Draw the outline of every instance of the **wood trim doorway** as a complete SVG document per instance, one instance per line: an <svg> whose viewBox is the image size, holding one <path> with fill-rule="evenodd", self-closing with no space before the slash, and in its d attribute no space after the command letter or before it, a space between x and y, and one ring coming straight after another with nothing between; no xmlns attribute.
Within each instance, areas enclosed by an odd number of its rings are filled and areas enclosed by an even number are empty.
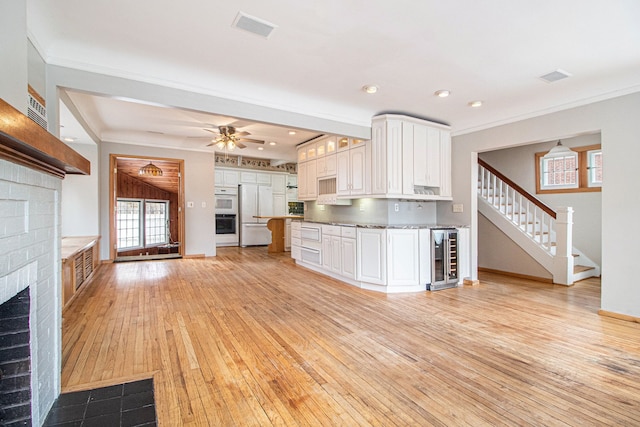
<svg viewBox="0 0 640 427"><path fill-rule="evenodd" d="M185 252L184 190L184 160L167 158L132 155L110 154L109 183L109 207L110 229L109 237L110 247L109 254L111 262L118 259L116 217L116 202L118 195L118 177L122 178L127 175L127 179L140 181L142 185L149 185L164 191L177 194L177 226L172 228L176 230L175 237L172 232L172 241L179 242L178 251L178 256L184 256ZM159 167L163 170L163 175L145 178L137 176L138 169L150 162ZM140 259L150 259L147 257L140 257Z"/></svg>

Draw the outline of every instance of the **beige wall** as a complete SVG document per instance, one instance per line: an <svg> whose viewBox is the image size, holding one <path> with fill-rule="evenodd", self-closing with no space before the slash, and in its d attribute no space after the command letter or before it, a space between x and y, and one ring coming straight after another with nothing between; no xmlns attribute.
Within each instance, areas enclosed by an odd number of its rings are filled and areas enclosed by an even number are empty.
<svg viewBox="0 0 640 427"><path fill-rule="evenodd" d="M547 151L557 143L555 141L527 145L511 148L480 153L478 156L553 209L561 207L570 207L574 208L573 245L598 265L601 265L602 209L602 192L547 194L535 194L536 184L535 180L536 172L535 153ZM568 147L577 147L593 145L601 143L600 133L564 138L561 143ZM491 234L483 232L483 237L490 238ZM479 229L483 226L479 223ZM478 266L484 266L480 262ZM479 247L481 242L479 238Z"/></svg>
<svg viewBox="0 0 640 427"><path fill-rule="evenodd" d="M547 279L551 279L552 275L541 265L532 258L520 247L484 216L480 214L478 216L478 267L529 276Z"/></svg>
<svg viewBox="0 0 640 427"><path fill-rule="evenodd" d="M603 150L605 183L602 192L602 265L602 288L601 309L640 318L640 288L633 279L640 254L640 247L635 240L640 234L640 222L635 219L640 209L640 192L634 190L633 178L640 153L640 121L638 117L640 110L640 92L615 98L467 134L454 136L452 145L453 167L453 203L463 203L465 210L460 214L452 214L450 205L443 204L438 207L438 218L449 222L467 224L471 226L472 274L477 278L478 229L476 189L477 185L477 153L556 139L585 133L600 132Z"/></svg>

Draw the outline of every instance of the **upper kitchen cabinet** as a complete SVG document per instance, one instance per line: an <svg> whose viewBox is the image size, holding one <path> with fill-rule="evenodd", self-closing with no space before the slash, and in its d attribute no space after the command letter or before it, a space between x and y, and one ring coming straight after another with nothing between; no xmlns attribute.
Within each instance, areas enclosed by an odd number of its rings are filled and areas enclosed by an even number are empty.
<svg viewBox="0 0 640 427"><path fill-rule="evenodd" d="M215 186L220 187L237 187L239 183L239 172L235 170L216 169L214 173L215 177Z"/></svg>
<svg viewBox="0 0 640 427"><path fill-rule="evenodd" d="M385 115L372 118L371 195L393 198L404 198L426 200L451 200L451 143L449 127L435 123L400 115Z"/></svg>
<svg viewBox="0 0 640 427"><path fill-rule="evenodd" d="M337 151L341 151L362 146L366 143L365 139L356 138L342 137L337 137Z"/></svg>
<svg viewBox="0 0 640 427"><path fill-rule="evenodd" d="M298 166L298 200L303 201L316 200L318 195L317 188L317 162L315 159L299 163Z"/></svg>
<svg viewBox="0 0 640 427"><path fill-rule="evenodd" d="M284 174L272 174L271 179L272 190L274 194L285 194L286 190L286 184L287 176Z"/></svg>
<svg viewBox="0 0 640 427"><path fill-rule="evenodd" d="M337 155L337 167L336 192L338 196L344 196L365 195L369 193L371 171L369 166L371 154L369 145L364 141L348 150L339 151Z"/></svg>
<svg viewBox="0 0 640 427"><path fill-rule="evenodd" d="M318 158L328 155L335 154L337 147L337 138L334 136L328 136L330 137L323 138L315 143L315 153Z"/></svg>

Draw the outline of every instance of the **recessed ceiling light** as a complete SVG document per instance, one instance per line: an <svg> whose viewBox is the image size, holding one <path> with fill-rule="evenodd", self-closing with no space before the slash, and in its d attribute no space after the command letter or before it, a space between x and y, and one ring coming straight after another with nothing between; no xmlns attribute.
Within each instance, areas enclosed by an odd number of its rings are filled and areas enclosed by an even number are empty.
<svg viewBox="0 0 640 427"><path fill-rule="evenodd" d="M268 143L270 144L268 145L275 146L276 144L276 142L272 141Z"/></svg>
<svg viewBox="0 0 640 427"><path fill-rule="evenodd" d="M76 141L77 138L73 137L63 137L63 140L67 142L72 142Z"/></svg>
<svg viewBox="0 0 640 427"><path fill-rule="evenodd" d="M264 150L264 147L258 147L259 152L260 151Z"/></svg>
<svg viewBox="0 0 640 427"><path fill-rule="evenodd" d="M434 95L435 95L442 98L448 97L450 95L450 91L448 90L439 90L434 93Z"/></svg>
<svg viewBox="0 0 640 427"><path fill-rule="evenodd" d="M377 92L379 88L375 85L366 85L362 87L362 89L363 91L369 94L373 94Z"/></svg>
<svg viewBox="0 0 640 427"><path fill-rule="evenodd" d="M483 105L483 101L478 100L476 101L469 102L469 104L468 105L475 108Z"/></svg>
<svg viewBox="0 0 640 427"><path fill-rule="evenodd" d="M287 133L290 135L295 135L296 133L296 131L291 130Z"/></svg>

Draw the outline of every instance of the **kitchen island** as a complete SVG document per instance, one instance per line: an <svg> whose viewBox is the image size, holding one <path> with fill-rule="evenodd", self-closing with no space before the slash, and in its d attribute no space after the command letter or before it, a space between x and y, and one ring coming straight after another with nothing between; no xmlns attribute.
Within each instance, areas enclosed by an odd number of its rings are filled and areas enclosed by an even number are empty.
<svg viewBox="0 0 640 427"><path fill-rule="evenodd" d="M271 242L268 246L268 253L277 253L284 252L285 248L285 237L284 233L285 227L285 221L288 219L297 219L299 220L304 218L303 216L295 215L287 215L283 216L254 216L254 218L261 219L268 219L267 227L271 232L272 237Z"/></svg>
<svg viewBox="0 0 640 427"><path fill-rule="evenodd" d="M438 274L439 270L451 286L460 285L469 273L469 235L467 227L457 227L450 225L416 225L324 223L307 221L292 221L292 232L291 255L297 264L355 286L365 289L388 293L409 292L418 292L431 289L431 285L440 281ZM440 260L432 245L433 230L456 230L457 234L451 246L446 246L455 257Z"/></svg>

